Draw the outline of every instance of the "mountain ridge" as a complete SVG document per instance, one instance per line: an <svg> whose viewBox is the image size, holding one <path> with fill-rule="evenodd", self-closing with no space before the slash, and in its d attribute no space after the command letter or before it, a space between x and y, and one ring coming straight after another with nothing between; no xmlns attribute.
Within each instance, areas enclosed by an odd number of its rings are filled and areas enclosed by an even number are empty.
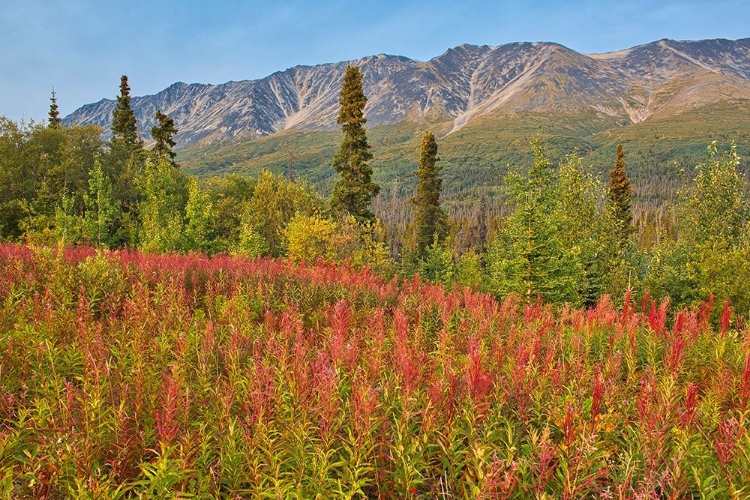
<svg viewBox="0 0 750 500"><path fill-rule="evenodd" d="M652 117L670 116L720 100L750 99L750 38L734 40L718 39L691 41L661 40L605 54L583 54L553 42L515 42L498 46L462 44L424 62L402 56L381 54L355 60L308 66L295 66L257 80L240 80L217 84L176 82L155 95L133 97L131 102L142 136L148 139L156 110L167 113L176 121L178 148L197 143L207 144L236 139L254 139L289 130L309 131L337 129L338 93L347 65L360 66L368 102L365 112L369 126L390 125L406 120L430 123L448 123L446 134L456 133L470 122L500 113L527 112L565 116L591 112L624 126L640 123ZM104 99L81 107L66 117L64 123L97 124L108 132L116 100Z"/></svg>

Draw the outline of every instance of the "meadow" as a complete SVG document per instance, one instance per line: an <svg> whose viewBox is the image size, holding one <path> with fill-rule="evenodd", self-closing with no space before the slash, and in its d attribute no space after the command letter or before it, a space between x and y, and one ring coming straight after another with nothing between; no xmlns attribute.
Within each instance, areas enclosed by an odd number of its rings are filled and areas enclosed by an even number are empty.
<svg viewBox="0 0 750 500"><path fill-rule="evenodd" d="M86 247L50 248L0 244L0 495L9 498L750 498L750 329L728 304L705 303L695 311L669 309L668 299L658 303L647 297L602 297L594 307L583 309L522 302L512 296L502 301L469 288L436 286L418 278L386 281L369 272L334 263L298 264L278 259L104 251Z"/></svg>

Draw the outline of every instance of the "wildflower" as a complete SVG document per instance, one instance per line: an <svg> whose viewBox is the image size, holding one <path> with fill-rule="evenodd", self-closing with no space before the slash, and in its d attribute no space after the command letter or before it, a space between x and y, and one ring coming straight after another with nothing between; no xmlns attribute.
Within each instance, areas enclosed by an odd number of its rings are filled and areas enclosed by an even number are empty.
<svg viewBox="0 0 750 500"><path fill-rule="evenodd" d="M696 411L697 401L697 386L691 382L687 387L684 402L684 410L680 414L680 421L683 427L688 426L692 421Z"/></svg>
<svg viewBox="0 0 750 500"><path fill-rule="evenodd" d="M725 469L735 456L737 449L737 444L740 440L742 434L742 430L739 423L735 417L721 421L718 426L717 433L714 443L715 452L720 465Z"/></svg>

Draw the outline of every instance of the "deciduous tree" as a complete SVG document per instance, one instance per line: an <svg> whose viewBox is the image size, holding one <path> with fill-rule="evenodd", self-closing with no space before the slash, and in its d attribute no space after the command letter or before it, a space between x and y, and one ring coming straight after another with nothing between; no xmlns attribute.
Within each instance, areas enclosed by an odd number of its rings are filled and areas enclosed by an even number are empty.
<svg viewBox="0 0 750 500"><path fill-rule="evenodd" d="M314 190L304 183L290 181L282 177L274 175L266 171L262 171L253 190L253 196L245 205L241 222L243 226L248 225L264 239L271 256L281 256L285 253L284 229L296 214L310 215L321 212L324 207L324 201Z"/></svg>
<svg viewBox="0 0 750 500"><path fill-rule="evenodd" d="M287 257L296 262L305 261L312 263L319 259L334 261L339 261L351 255L357 240L357 235L351 233L335 221L325 218L318 214L309 215L297 214L289 223L284 231L287 242Z"/></svg>
<svg viewBox="0 0 750 500"><path fill-rule="evenodd" d="M706 160L697 166L697 173L693 182L681 190L676 208L677 221L680 238L694 245L721 245L734 246L739 240L743 228L748 220L748 205L745 196L745 178L739 171L740 158L734 145L729 150L718 156L716 141L707 147Z"/></svg>
<svg viewBox="0 0 750 500"><path fill-rule="evenodd" d="M713 294L719 303L728 298L738 310L750 312L750 267L748 259L750 255L750 224L747 199L745 192L746 180L739 170L740 159L734 146L719 156L715 142L708 146L706 160L697 166L697 173L694 179L680 190L675 208L677 231L677 240L666 239L654 250L645 284L658 296L669 296L677 306L696 305Z"/></svg>
<svg viewBox="0 0 750 500"><path fill-rule="evenodd" d="M24 232L48 230L64 192L75 198L76 210L82 213L84 193L88 192L88 172L93 168L94 160L101 152L104 143L101 139L101 128L91 125L85 126L51 127L46 123L18 124L0 116L0 238L20 238Z"/></svg>
<svg viewBox="0 0 750 500"><path fill-rule="evenodd" d="M112 246L115 242L113 227L119 212L119 202L113 198L111 181L106 177L98 160L90 173L89 182L89 191L84 197L86 211L84 219L84 236L93 244L99 246Z"/></svg>
<svg viewBox="0 0 750 500"><path fill-rule="evenodd" d="M141 232L140 236L142 249L148 252L159 252L178 251L183 249L184 239L184 218L187 195L184 174L173 166L166 158L161 158L153 162L148 162L146 167L139 210L141 218Z"/></svg>
<svg viewBox="0 0 750 500"><path fill-rule="evenodd" d="M188 197L185 209L185 242L184 249L190 251L211 252L214 248L215 236L214 231L216 218L213 206L209 194L203 191L197 178L191 177L188 182Z"/></svg>

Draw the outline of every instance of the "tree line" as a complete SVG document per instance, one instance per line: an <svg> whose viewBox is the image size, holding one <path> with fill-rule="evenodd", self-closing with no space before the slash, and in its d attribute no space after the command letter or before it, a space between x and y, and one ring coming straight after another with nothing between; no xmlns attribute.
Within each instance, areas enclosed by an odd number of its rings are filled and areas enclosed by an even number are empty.
<svg viewBox="0 0 750 500"><path fill-rule="evenodd" d="M731 302L742 314L750 314L750 221L745 180L735 148L720 153L714 143L708 146L706 157L667 208L670 224L651 228L655 235L645 247L636 241L631 202L632 192L622 147L618 146L607 184L585 170L581 157L572 152L557 167L548 159L542 141L531 141L535 161L527 168L515 168L504 179L514 209L500 218L487 212L492 200L481 196L471 214L449 218L441 205L441 180L437 138L427 130L423 136L416 175L416 189L395 225L384 225L377 214L379 187L374 181L364 111L367 101L358 67L348 67L342 84L338 122L343 131L340 149L331 162L338 179L328 200L304 182L263 172L256 178L234 175L200 181L183 173L175 158L175 122L159 109L151 135L153 146L147 150L135 124L127 76L122 76L109 141L104 141L99 126L62 125L53 89L47 124L26 124L0 119L0 238L38 244L89 244L111 248L137 247L150 252L219 252L310 261L321 258L369 267L386 276L419 274L432 281L473 286L500 296L515 293L527 301L543 300L560 304L592 305L604 294L623 295L627 289L650 292L656 301L668 297L678 306L695 305L711 296Z"/></svg>

